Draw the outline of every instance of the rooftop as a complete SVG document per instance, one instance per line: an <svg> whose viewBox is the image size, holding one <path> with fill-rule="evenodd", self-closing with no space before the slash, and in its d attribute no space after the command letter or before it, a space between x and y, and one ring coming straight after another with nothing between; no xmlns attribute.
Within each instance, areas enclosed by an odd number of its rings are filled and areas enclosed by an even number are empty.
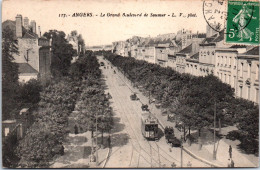
<svg viewBox="0 0 260 170"><path fill-rule="evenodd" d="M259 55L259 46L255 46L257 47L254 47L251 49L242 54L243 56L243 54L246 55Z"/></svg>
<svg viewBox="0 0 260 170"><path fill-rule="evenodd" d="M177 53L191 53L192 51L192 44L189 45Z"/></svg>
<svg viewBox="0 0 260 170"><path fill-rule="evenodd" d="M16 22L11 20L7 20L2 23L2 28L3 30L9 27L12 31L14 35L14 37L12 38L17 39L16 34ZM26 29L22 26L22 38L29 38L34 39L38 38L38 35Z"/></svg>
<svg viewBox="0 0 260 170"><path fill-rule="evenodd" d="M199 59L199 52L196 53L189 58L191 59Z"/></svg>
<svg viewBox="0 0 260 170"><path fill-rule="evenodd" d="M27 63L17 63L18 65L18 70L19 74L28 73L34 74L38 74L38 71L33 68L32 66Z"/></svg>

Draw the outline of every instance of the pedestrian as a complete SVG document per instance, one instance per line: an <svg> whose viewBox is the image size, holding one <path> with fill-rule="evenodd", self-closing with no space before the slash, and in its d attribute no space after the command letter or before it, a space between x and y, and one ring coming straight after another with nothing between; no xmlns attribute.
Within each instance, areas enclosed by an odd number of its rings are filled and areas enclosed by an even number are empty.
<svg viewBox="0 0 260 170"><path fill-rule="evenodd" d="M232 148L230 144L229 149L229 154L231 160L232 157Z"/></svg>
<svg viewBox="0 0 260 170"><path fill-rule="evenodd" d="M107 140L108 144L108 146L110 149L111 143L110 134Z"/></svg>
<svg viewBox="0 0 260 170"><path fill-rule="evenodd" d="M234 162L231 158L231 167L234 168Z"/></svg>

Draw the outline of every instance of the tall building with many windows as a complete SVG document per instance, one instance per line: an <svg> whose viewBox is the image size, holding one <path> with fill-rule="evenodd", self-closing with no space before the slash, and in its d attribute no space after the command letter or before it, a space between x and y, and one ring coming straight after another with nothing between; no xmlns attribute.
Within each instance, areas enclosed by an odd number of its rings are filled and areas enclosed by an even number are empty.
<svg viewBox="0 0 260 170"><path fill-rule="evenodd" d="M258 46L251 49L244 53L237 56L237 83L236 94L237 96L242 98L247 99L256 103L259 103L259 48Z"/></svg>

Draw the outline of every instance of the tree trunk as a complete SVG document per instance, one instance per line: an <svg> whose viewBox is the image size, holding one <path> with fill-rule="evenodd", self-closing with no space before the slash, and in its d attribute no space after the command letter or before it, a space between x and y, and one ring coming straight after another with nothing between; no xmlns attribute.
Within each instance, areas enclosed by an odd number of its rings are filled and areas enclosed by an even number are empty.
<svg viewBox="0 0 260 170"><path fill-rule="evenodd" d="M221 133L221 119L219 117L219 133Z"/></svg>
<svg viewBox="0 0 260 170"><path fill-rule="evenodd" d="M190 135L190 125L189 127L189 137Z"/></svg>
<svg viewBox="0 0 260 170"><path fill-rule="evenodd" d="M103 130L102 128L101 135L102 133L101 143L103 146Z"/></svg>
<svg viewBox="0 0 260 170"><path fill-rule="evenodd" d="M185 142L186 140L186 136L185 138L186 134L186 130L184 125L183 127L184 131L184 138L183 138Z"/></svg>
<svg viewBox="0 0 260 170"><path fill-rule="evenodd" d="M198 129L198 134L200 138L200 133L201 129Z"/></svg>
<svg viewBox="0 0 260 170"><path fill-rule="evenodd" d="M95 137L94 136L93 132L94 133L93 129L91 132L91 138Z"/></svg>

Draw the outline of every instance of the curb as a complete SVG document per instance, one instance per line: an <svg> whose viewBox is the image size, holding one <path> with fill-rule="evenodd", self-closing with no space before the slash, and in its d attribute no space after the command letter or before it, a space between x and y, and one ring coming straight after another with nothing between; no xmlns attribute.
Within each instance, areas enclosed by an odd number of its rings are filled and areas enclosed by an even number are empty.
<svg viewBox="0 0 260 170"><path fill-rule="evenodd" d="M109 158L110 153L112 149L113 148L109 148L106 156L106 159L102 167L102 168L106 168L105 167Z"/></svg>
<svg viewBox="0 0 260 170"><path fill-rule="evenodd" d="M216 168L223 167L218 165L217 165L210 162L204 159L197 156L187 149L188 148L183 147L183 150L188 154L194 158L206 164L211 166L212 167L218 167Z"/></svg>

